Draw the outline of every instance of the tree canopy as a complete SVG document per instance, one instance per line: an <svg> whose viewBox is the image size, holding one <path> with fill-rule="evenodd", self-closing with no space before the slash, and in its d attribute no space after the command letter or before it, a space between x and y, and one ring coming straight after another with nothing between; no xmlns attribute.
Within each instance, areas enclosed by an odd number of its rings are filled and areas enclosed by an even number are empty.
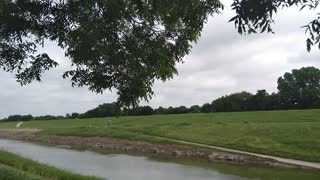
<svg viewBox="0 0 320 180"><path fill-rule="evenodd" d="M65 55L71 60L73 68L63 74L63 78L70 78L73 86L86 86L92 91L99 93L109 90L116 90L118 95L118 102L120 106L136 106L140 100L149 100L153 95L152 86L155 80L165 81L173 77L177 72L176 63L182 62L183 57L189 53L193 44L198 40L204 24L210 15L221 12L224 6L217 0L99 0L81 1L77 0L1 0L0 5L0 67L9 72L15 73L18 82L25 85L35 80L41 81L41 74L59 64L47 54L37 52L38 48L44 45L47 39L55 42L65 50ZM234 0L232 7L237 15L229 21L234 21L239 33L251 33L257 30L272 32L273 15L280 9L295 5L315 9L318 5L318 0ZM305 27L310 36L307 41L308 51L312 45L320 44L319 27L320 29L319 17Z"/></svg>
<svg viewBox="0 0 320 180"><path fill-rule="evenodd" d="M300 109L309 108L315 108L319 107L320 103L320 70L314 67L306 67L299 69L295 69L290 73L285 73L284 76L278 79L278 88L281 101L285 107L290 108L302 108Z"/></svg>

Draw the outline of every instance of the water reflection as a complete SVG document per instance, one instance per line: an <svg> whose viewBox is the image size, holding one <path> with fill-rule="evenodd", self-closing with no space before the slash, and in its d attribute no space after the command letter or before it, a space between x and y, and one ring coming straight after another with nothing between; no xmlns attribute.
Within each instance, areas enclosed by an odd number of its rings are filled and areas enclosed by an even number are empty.
<svg viewBox="0 0 320 180"><path fill-rule="evenodd" d="M196 161L167 158L161 158L137 156L124 154L101 154L89 151L84 151L39 145L17 141L7 140L0 139L0 149L8 151L30 159L73 172L85 175L91 175L104 178L111 180L161 180L228 180L253 179L320 179L320 174L315 172L296 171L284 169L266 168L258 168L249 166L211 163Z"/></svg>

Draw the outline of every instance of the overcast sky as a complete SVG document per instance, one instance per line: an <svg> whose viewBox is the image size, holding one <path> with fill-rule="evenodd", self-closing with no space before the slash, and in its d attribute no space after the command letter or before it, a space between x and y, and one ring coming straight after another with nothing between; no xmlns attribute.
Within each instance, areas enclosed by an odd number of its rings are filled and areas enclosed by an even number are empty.
<svg viewBox="0 0 320 180"><path fill-rule="evenodd" d="M156 82L154 86L155 96L149 103L143 102L143 106L147 104L153 107L164 106L164 107L185 105L202 104L213 100L218 97L228 94L245 90L254 93L259 89L265 89L269 92L277 91L277 79L286 72L306 66L320 67L320 50L314 49L310 54L306 50L304 29L299 28L315 18L316 12L308 11L299 12L297 8L291 8L276 15L274 29L277 34L260 34L245 36L237 34L232 23L227 22L234 15L229 9L229 0L225 0L224 3L227 7L222 14L211 17L205 26L200 40L194 45L191 53L185 59L185 63L178 65L179 75L169 82ZM0 118L15 114L22 114L43 115L47 114L58 115L64 115L71 112L84 112L100 104L115 101L117 97L115 93L106 92L102 95L97 95L84 88L71 88L71 81L61 78L62 73L69 68L69 61L64 56L64 52L53 43L47 43L45 50L51 57L60 63L59 67L44 74L43 83L35 82L27 86L22 87L14 80L14 75L0 71Z"/></svg>

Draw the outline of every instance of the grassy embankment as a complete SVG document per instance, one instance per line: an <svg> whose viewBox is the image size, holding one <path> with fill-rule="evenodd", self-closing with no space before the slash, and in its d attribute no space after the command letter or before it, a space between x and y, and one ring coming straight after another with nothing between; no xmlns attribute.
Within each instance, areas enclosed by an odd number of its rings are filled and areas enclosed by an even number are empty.
<svg viewBox="0 0 320 180"><path fill-rule="evenodd" d="M38 163L31 160L26 159L10 153L0 150L0 179L29 180L36 180L53 179L58 180L56 179L73 180L97 180L98 178L74 174L61 170L55 168L47 165Z"/></svg>
<svg viewBox="0 0 320 180"><path fill-rule="evenodd" d="M167 140L164 140L158 137L163 137L225 147L254 152L298 159L320 162L320 110L303 110L299 111L288 111L254 112L224 113L196 114L172 115L163 115L132 117L93 119L46 121L32 121L23 123L21 128L38 128L45 129L38 134L46 135L51 134L58 135L93 136L110 137L154 142L171 143ZM0 123L0 128L14 128L17 123ZM111 119L114 125L110 128L106 127L107 119Z"/></svg>

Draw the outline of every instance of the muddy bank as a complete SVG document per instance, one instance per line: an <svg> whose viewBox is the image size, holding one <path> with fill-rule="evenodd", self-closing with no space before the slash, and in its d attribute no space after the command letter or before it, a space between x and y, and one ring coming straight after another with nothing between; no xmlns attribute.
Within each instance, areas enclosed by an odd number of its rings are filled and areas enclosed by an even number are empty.
<svg viewBox="0 0 320 180"><path fill-rule="evenodd" d="M235 153L224 152L219 150L192 147L181 145L159 144L137 141L130 141L126 140L101 137L86 137L64 136L56 136L52 135L48 136L38 136L34 134L40 130L38 129L0 129L0 138L7 139L18 140L63 146L61 147L68 146L100 151L103 150L112 150L128 152L145 153L168 156L173 156L182 158L197 159L215 162L226 162L240 164L252 164L262 166L294 168L307 169L312 169L312 168L290 164L280 162L270 159Z"/></svg>

